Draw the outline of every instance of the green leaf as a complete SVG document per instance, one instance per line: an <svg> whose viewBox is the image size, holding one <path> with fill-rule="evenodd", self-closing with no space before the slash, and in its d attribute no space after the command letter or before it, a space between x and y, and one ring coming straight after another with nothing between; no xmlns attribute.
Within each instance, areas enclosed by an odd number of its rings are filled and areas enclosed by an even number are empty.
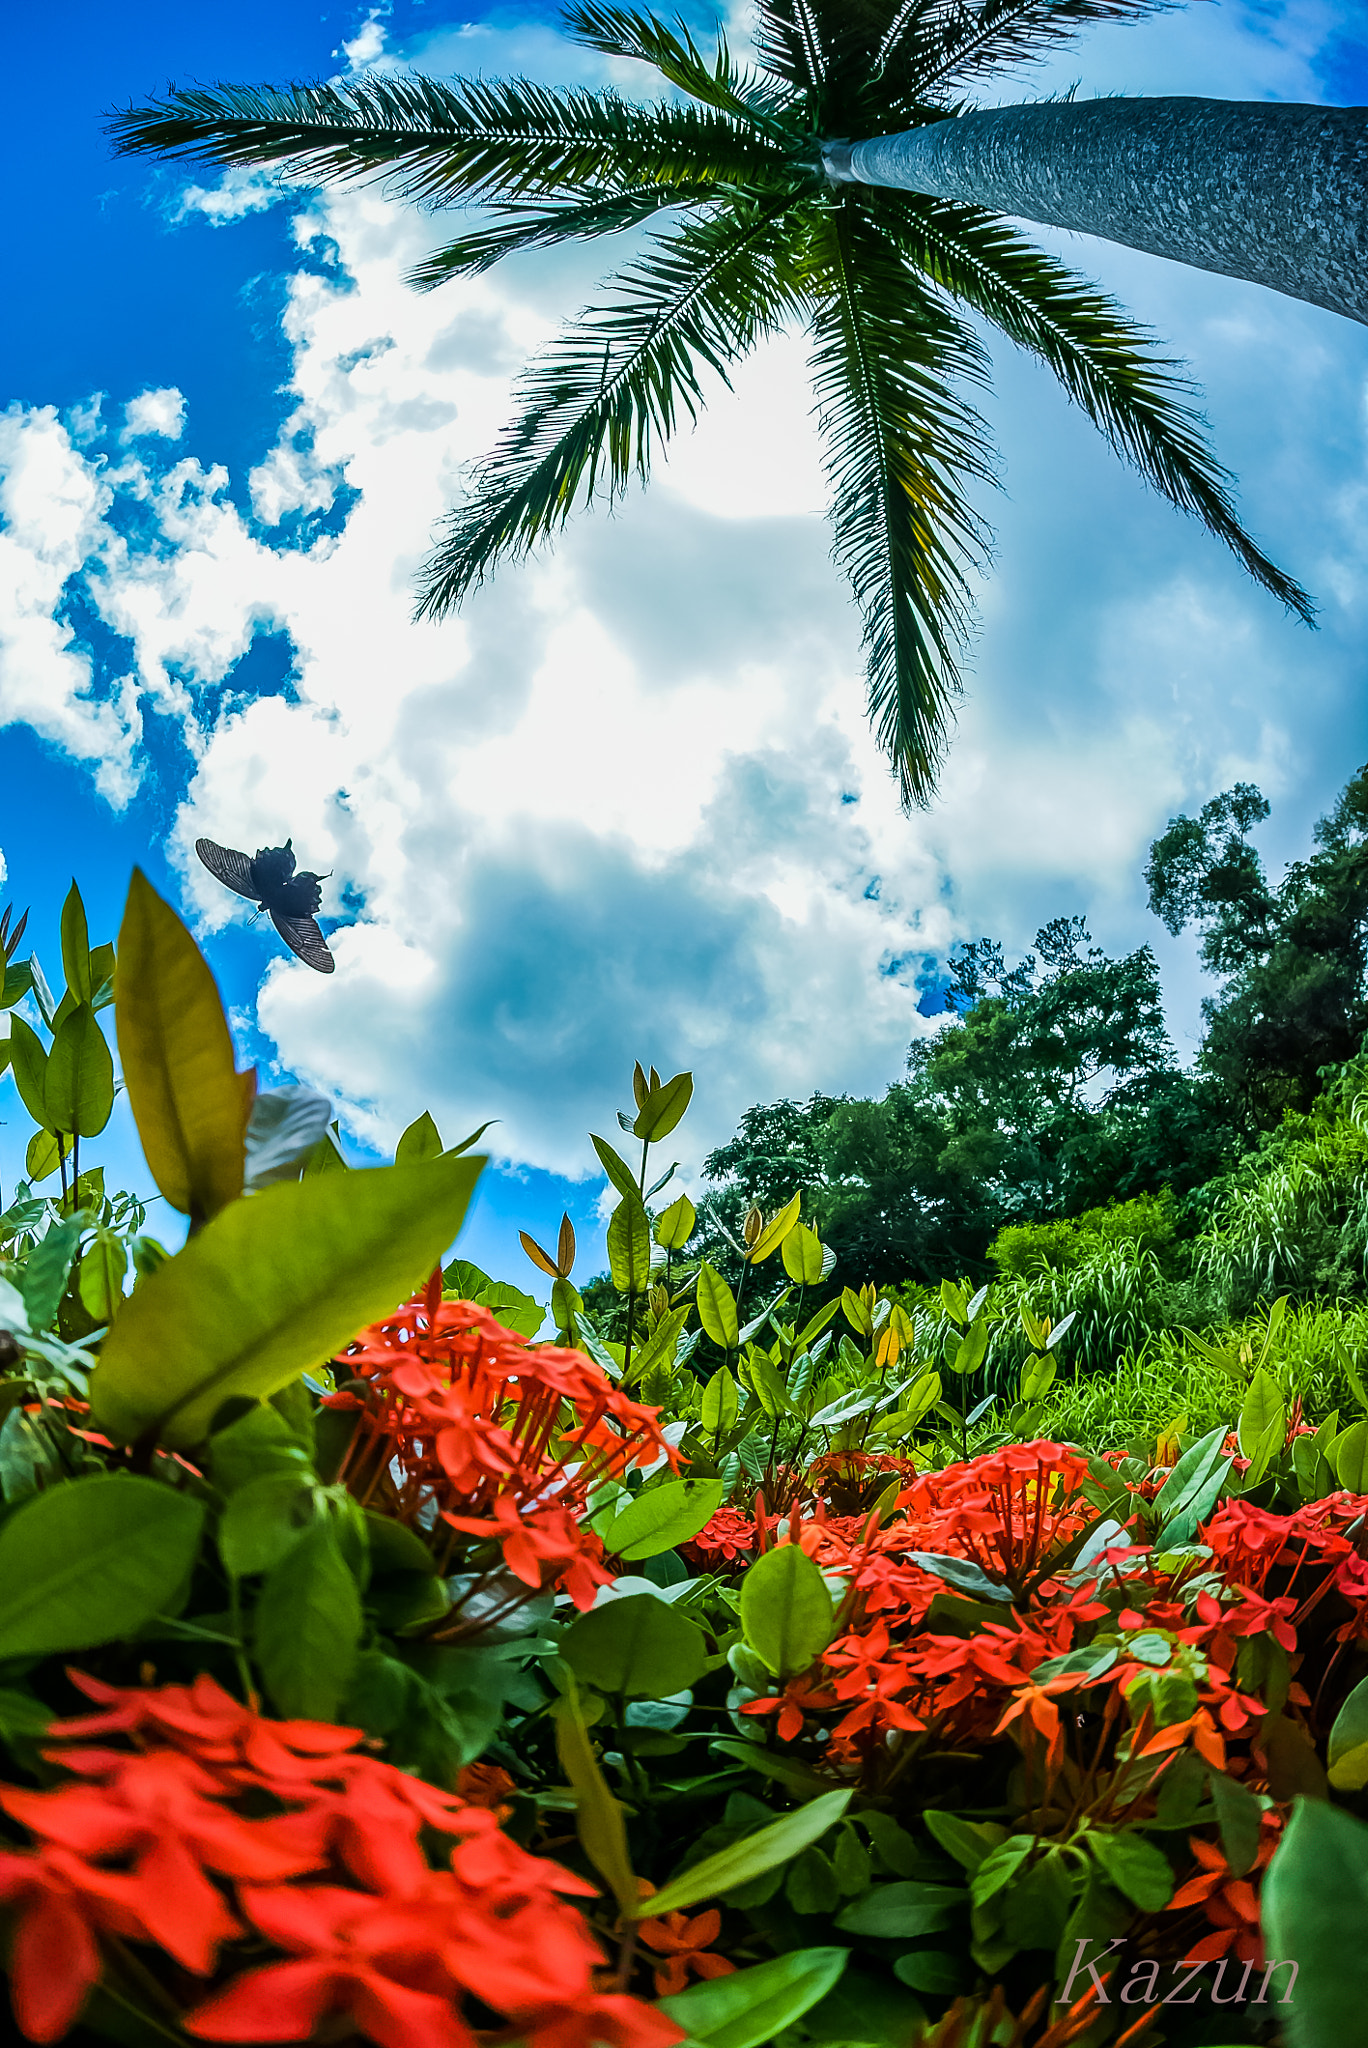
<svg viewBox="0 0 1368 2048"><path fill-rule="evenodd" d="M576 1821L581 1846L591 1865L607 1883L624 1918L636 1916L642 1903L632 1864L620 1802L614 1798L598 1766L572 1683L572 1690L557 1703L555 1711L557 1755L577 1796Z"/></svg>
<svg viewBox="0 0 1368 2048"><path fill-rule="evenodd" d="M255 1612L254 1643L256 1661L273 1704L282 1716L335 1721L356 1665L363 1618L357 1583L342 1555L330 1521L320 1520L299 1537L263 1581Z"/></svg>
<svg viewBox="0 0 1368 2048"><path fill-rule="evenodd" d="M327 1098L298 1084L256 1093L246 1127L244 1189L255 1192L280 1180L299 1179L319 1145L326 1141L333 1107Z"/></svg>
<svg viewBox="0 0 1368 2048"><path fill-rule="evenodd" d="M614 1147L605 1140L591 1134L591 1141L610 1182L624 1198L634 1196L640 1199L640 1192L636 1178L631 1169Z"/></svg>
<svg viewBox="0 0 1368 2048"><path fill-rule="evenodd" d="M127 1271L127 1253L124 1240L116 1230L100 1226L86 1243L81 1253L78 1278L80 1300L88 1315L101 1327L110 1324L123 1302L123 1285Z"/></svg>
<svg viewBox="0 0 1368 2048"><path fill-rule="evenodd" d="M30 1253L20 1276L20 1287L30 1330L41 1331L50 1328L54 1323L78 1249L85 1219L71 1216L53 1224Z"/></svg>
<svg viewBox="0 0 1368 2048"><path fill-rule="evenodd" d="M908 1559L925 1571L941 1579L956 1591L975 1599L992 1600L1011 1605L1013 1596L1010 1588L990 1576L971 1560L939 1553L907 1552Z"/></svg>
<svg viewBox="0 0 1368 2048"><path fill-rule="evenodd" d="M1330 1731L1328 1750L1328 1776L1330 1785L1338 1791L1359 1792L1368 1784L1368 1679L1363 1679L1351 1690L1341 1706Z"/></svg>
<svg viewBox="0 0 1368 2048"><path fill-rule="evenodd" d="M607 1247L611 1277L617 1291L625 1295L637 1295L646 1291L650 1284L651 1239L649 1217L639 1194L634 1187L621 1200L610 1218L607 1231Z"/></svg>
<svg viewBox="0 0 1368 2048"><path fill-rule="evenodd" d="M937 1843L973 1876L991 1852L1005 1840L1004 1830L994 1823L971 1823L954 1814L938 1809L931 1808L924 1811L922 1817L927 1828Z"/></svg>
<svg viewBox="0 0 1368 2048"><path fill-rule="evenodd" d="M799 1219L801 1203L800 1191L765 1225L748 1255L749 1262L753 1265L760 1263L780 1247Z"/></svg>
<svg viewBox="0 0 1368 2048"><path fill-rule="evenodd" d="M723 1350L733 1350L738 1343L739 1329L735 1298L730 1287L707 1259L701 1262L697 1279L696 1297L700 1321L706 1335Z"/></svg>
<svg viewBox="0 0 1368 2048"><path fill-rule="evenodd" d="M25 1176L32 1183L41 1182L57 1172L63 1157L70 1149L69 1143L59 1140L55 1134L41 1128L29 1139L25 1155Z"/></svg>
<svg viewBox="0 0 1368 2048"><path fill-rule="evenodd" d="M808 1846L819 1838L842 1817L854 1793L848 1790L825 1794L687 1869L648 1900L639 1901L629 1917L640 1918L661 1916L738 1887L769 1870L792 1862Z"/></svg>
<svg viewBox="0 0 1368 2048"><path fill-rule="evenodd" d="M764 1554L747 1572L741 1585L740 1614L745 1641L777 1678L787 1678L807 1671L833 1637L833 1600L820 1570L798 1545L787 1543Z"/></svg>
<svg viewBox="0 0 1368 2048"><path fill-rule="evenodd" d="M246 1483L231 1494L220 1519L217 1538L219 1552L226 1569L236 1577L269 1572L286 1556L298 1539L302 1526L312 1511L313 1490L306 1469L267 1473Z"/></svg>
<svg viewBox="0 0 1368 2048"><path fill-rule="evenodd" d="M37 1035L21 1016L13 1015L10 1021L9 1043L12 1069L18 1093L29 1116L42 1128L49 1128L46 1102L46 1072L48 1055Z"/></svg>
<svg viewBox="0 0 1368 2048"><path fill-rule="evenodd" d="M458 1229L483 1160L476 1155L281 1183L225 1210L177 1255L141 1283L114 1323L90 1383L97 1425L123 1442L150 1434L171 1447L201 1442L216 1411L230 1397L264 1398L337 1351L363 1326L387 1315L425 1279Z"/></svg>
<svg viewBox="0 0 1368 2048"><path fill-rule="evenodd" d="M1361 1419L1349 1426L1335 1438L1328 1451L1328 1460L1340 1488L1353 1493L1361 1493L1368 1489L1368 1420Z"/></svg>
<svg viewBox="0 0 1368 2048"><path fill-rule="evenodd" d="M199 1222L218 1213L243 1191L246 1128L255 1090L255 1073L238 1074L227 1023L213 977L188 929L135 868L119 936L116 973L116 1030L124 1082L150 1172L169 1204Z"/></svg>
<svg viewBox="0 0 1368 2048"><path fill-rule="evenodd" d="M1095 1830L1087 1838L1093 1855L1114 1887L1145 1913L1158 1913L1166 1908L1174 1891L1172 1866L1161 1851L1139 1834L1127 1831Z"/></svg>
<svg viewBox="0 0 1368 2048"><path fill-rule="evenodd" d="M284 1417L268 1402L257 1403L208 1438L208 1466L215 1488L225 1496L268 1475L293 1475L306 1481L313 1476L308 1448ZM341 1414L346 1411L322 1411L320 1417Z"/></svg>
<svg viewBox="0 0 1368 2048"><path fill-rule="evenodd" d="M1227 1476L1228 1464L1223 1447L1228 1431L1226 1424L1220 1424L1185 1452L1174 1467L1154 1500L1153 1506L1166 1544L1191 1541L1199 1522L1215 1503L1210 1487L1215 1480L1218 1493Z"/></svg>
<svg viewBox="0 0 1368 2048"><path fill-rule="evenodd" d="M1286 1409L1278 1383L1261 1364L1255 1370L1241 1410L1238 1425L1238 1440L1241 1454L1252 1462L1243 1480L1244 1489L1248 1490L1258 1483L1272 1457L1283 1444L1286 1426Z"/></svg>
<svg viewBox="0 0 1368 2048"><path fill-rule="evenodd" d="M668 1081L651 1086L633 1124L634 1135L647 1142L655 1142L671 1133L680 1122L687 1109L693 1093L693 1075L685 1071L674 1076Z"/></svg>
<svg viewBox="0 0 1368 2048"><path fill-rule="evenodd" d="M97 1136L106 1126L114 1103L114 1079L111 1055L94 1010L85 1002L75 1005L58 1028L45 1066L45 1121L49 1127L87 1137Z"/></svg>
<svg viewBox="0 0 1368 2048"><path fill-rule="evenodd" d="M606 1552L627 1562L648 1559L687 1541L707 1525L723 1500L724 1488L721 1481L682 1479L664 1483L641 1494L601 1533Z"/></svg>
<svg viewBox="0 0 1368 2048"><path fill-rule="evenodd" d="M780 1246L781 1257L785 1270L795 1283L807 1286L818 1284L823 1277L824 1263L824 1248L816 1232L800 1222L796 1222L785 1235Z"/></svg>
<svg viewBox="0 0 1368 2048"><path fill-rule="evenodd" d="M867 1937L905 1941L942 1930L969 1907L969 1893L960 1886L903 1880L875 1885L861 1897L854 1900L837 1915L834 1924L838 1930Z"/></svg>
<svg viewBox="0 0 1368 2048"><path fill-rule="evenodd" d="M1263 1881L1261 1897L1264 1941L1272 1979L1268 1995L1290 2048L1341 2048L1362 2038L1364 2013L1368 2010L1368 1947L1362 1935L1368 1920L1368 1825L1322 1800L1299 1798ZM1284 2007L1290 1964L1298 1966L1294 1994Z"/></svg>
<svg viewBox="0 0 1368 2048"><path fill-rule="evenodd" d="M739 1413L739 1393L735 1380L725 1364L715 1372L705 1385L702 1396L701 1420L704 1429L716 1437L728 1433L735 1423Z"/></svg>
<svg viewBox="0 0 1368 2048"><path fill-rule="evenodd" d="M1259 1798L1240 1782L1219 1771L1209 1772L1209 1784L1227 1864L1233 1876L1242 1878L1253 1867L1260 1843L1262 1807ZM1333 1729L1331 1739L1331 1755L1335 1754ZM1335 1784L1333 1769L1330 1774L1330 1783ZM1368 1783L1368 1765L1364 1780ZM1368 1694L1368 1685L1362 1689Z"/></svg>
<svg viewBox="0 0 1368 2048"><path fill-rule="evenodd" d="M693 1234L696 1223L696 1210L687 1195L680 1195L657 1218L654 1229L655 1242L668 1252L682 1250Z"/></svg>
<svg viewBox="0 0 1368 2048"><path fill-rule="evenodd" d="M946 1362L957 1375L965 1377L979 1370L986 1357L989 1335L988 1323L982 1319L975 1319L952 1353L947 1349Z"/></svg>
<svg viewBox="0 0 1368 2048"><path fill-rule="evenodd" d="M686 2029L689 2041L715 2048L765 2048L830 1992L838 1982L850 1957L848 1948L817 1948L792 1951L766 1962L712 1980L695 1983L683 1991L658 2001L660 2011Z"/></svg>
<svg viewBox="0 0 1368 2048"><path fill-rule="evenodd" d="M606 1694L640 1698L666 1698L689 1687L704 1673L708 1660L703 1632L673 1606L649 1593L609 1601L577 1617L561 1642L561 1654L579 1679Z"/></svg>
<svg viewBox="0 0 1368 2048"><path fill-rule="evenodd" d="M204 1519L203 1505L164 1483L140 1476L102 1474L58 1483L21 1504L0 1526L0 1658L39 1656L83 1650L130 1637L175 1601L194 1566Z"/></svg>
<svg viewBox="0 0 1368 2048"><path fill-rule="evenodd" d="M86 915L78 887L74 878L62 909L60 926L63 969L68 990L76 1004L90 1005L94 992L90 975L90 951Z"/></svg>
<svg viewBox="0 0 1368 2048"><path fill-rule="evenodd" d="M395 1164L415 1164L441 1155L443 1148L438 1128L429 1112L425 1111L402 1132L396 1147Z"/></svg>

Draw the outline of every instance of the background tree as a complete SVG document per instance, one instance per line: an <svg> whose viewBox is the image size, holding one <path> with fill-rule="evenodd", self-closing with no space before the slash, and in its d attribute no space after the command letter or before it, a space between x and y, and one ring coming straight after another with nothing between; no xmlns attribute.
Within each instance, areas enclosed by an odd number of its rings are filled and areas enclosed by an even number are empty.
<svg viewBox="0 0 1368 2048"><path fill-rule="evenodd" d="M702 400L707 372L722 376L764 336L794 324L806 327L830 490L835 552L863 615L870 716L910 803L932 791L959 682L957 663L988 538L975 499L994 476L994 452L970 396L989 376L975 316L1044 361L1117 450L1173 503L1199 517L1259 581L1305 617L1311 602L1243 530L1184 383L1115 303L984 207L828 179L818 139L949 123L968 90L1096 21L1139 20L1165 0L985 0L977 7L908 0L759 0L754 23L758 68L737 66L720 36L712 55L649 14L583 0L564 14L568 34L597 51L646 64L673 96L646 107L609 92L555 91L529 83L380 77L280 91L226 87L183 89L114 121L116 147L226 165L273 163L317 184L382 175L396 194L428 204L482 203L486 221L435 252L415 274L420 286L478 273L512 252L621 232L673 211L677 218L609 282L523 375L516 413L452 517L425 571L420 610L445 616L502 556L520 554L560 529L581 499L618 496Z"/></svg>
<svg viewBox="0 0 1368 2048"><path fill-rule="evenodd" d="M1287 1110L1306 1111L1319 1092L1321 1068L1353 1059L1368 1030L1368 770L1366 766L1350 779L1331 813L1313 828L1316 850L1308 860L1292 863L1277 886L1271 884L1248 834L1269 815L1269 804L1252 784L1238 784L1205 804L1195 819L1180 815L1154 844L1146 872L1151 907L1173 934L1194 923L1202 932L1201 959L1209 971L1224 978L1222 988L1202 1004L1208 1025L1201 1052L1201 1067L1222 1087L1243 1119L1256 1127L1273 1128Z"/></svg>

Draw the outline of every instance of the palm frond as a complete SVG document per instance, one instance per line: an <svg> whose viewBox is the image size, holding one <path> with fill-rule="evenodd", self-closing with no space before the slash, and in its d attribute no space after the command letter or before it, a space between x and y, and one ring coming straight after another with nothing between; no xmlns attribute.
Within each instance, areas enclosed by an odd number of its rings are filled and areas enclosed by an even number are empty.
<svg viewBox="0 0 1368 2048"><path fill-rule="evenodd" d="M521 554L564 525L578 501L592 498L601 487L610 500L624 492L634 473L645 481L655 447L665 442L682 417L694 418L703 401L703 372L720 375L799 304L789 267L783 221L787 198L735 204L724 215L689 221L600 289L594 308L569 327L530 367L520 382L521 407L475 475L469 498L454 512L423 574L418 615L446 615L501 555Z"/></svg>
<svg viewBox="0 0 1368 2048"><path fill-rule="evenodd" d="M1113 446L1177 507L1196 516L1233 551L1250 575L1310 624L1315 608L1308 594L1269 559L1240 525L1230 493L1231 475L1220 465L1205 439L1204 422L1189 402L1194 394L1172 361L1157 354L1153 340L1114 300L1043 252L994 215L902 193L870 192L865 199L911 261L964 303L973 306L1010 338L1046 363Z"/></svg>
<svg viewBox="0 0 1368 2048"><path fill-rule="evenodd" d="M783 168L783 153L751 126L710 108L667 105L644 108L609 92L555 91L524 81L434 80L415 75L365 78L346 85L296 86L285 91L220 85L173 90L164 100L120 113L109 125L117 154L152 153L219 165L278 163L295 179L319 184L383 177L396 197L438 205L499 194L552 193L561 198L653 182L765 179Z"/></svg>
<svg viewBox="0 0 1368 2048"><path fill-rule="evenodd" d="M654 15L605 4L601 0L576 0L564 10L562 19L571 37L605 54L649 63L674 85L704 105L756 123L777 139L788 140L781 117L793 94L777 92L755 73L734 64L725 37L719 27L715 58L710 62L698 47L686 25L680 20L677 33Z"/></svg>
<svg viewBox="0 0 1368 2048"><path fill-rule="evenodd" d="M876 55L875 67L890 84L897 80L920 97L954 81L966 81L985 72L1041 60L1089 23L1134 21L1174 7L1180 0L979 0L903 0L895 8Z"/></svg>
<svg viewBox="0 0 1368 2048"><path fill-rule="evenodd" d="M987 559L988 533L964 495L968 484L994 480L983 421L946 383L953 376L983 382L987 363L975 338L856 203L837 206L818 216L812 240L813 373L833 495L834 556L849 579L864 622L870 713L878 738L895 763L905 804L925 802L933 791L960 680L954 650L967 638L973 611L968 576Z"/></svg>
<svg viewBox="0 0 1368 2048"><path fill-rule="evenodd" d="M762 66L773 76L806 95L818 94L827 76L828 49L823 34L817 0L761 0L757 8L753 41Z"/></svg>
<svg viewBox="0 0 1368 2048"><path fill-rule="evenodd" d="M713 186L650 185L589 200L518 207L491 207L494 223L459 238L434 251L408 273L407 282L420 290L430 290L455 277L481 274L509 255L573 240L584 240L625 231L670 208L719 202L718 190Z"/></svg>

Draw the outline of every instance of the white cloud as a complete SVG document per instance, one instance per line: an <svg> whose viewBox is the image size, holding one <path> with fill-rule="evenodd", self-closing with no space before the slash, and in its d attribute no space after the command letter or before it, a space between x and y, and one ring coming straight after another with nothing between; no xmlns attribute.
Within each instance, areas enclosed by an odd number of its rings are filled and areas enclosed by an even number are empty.
<svg viewBox="0 0 1368 2048"><path fill-rule="evenodd" d="M185 418L185 402L181 392L173 387L145 391L130 401L125 409L124 440L150 436L173 440L181 439Z"/></svg>
<svg viewBox="0 0 1368 2048"><path fill-rule="evenodd" d="M216 186L208 187L192 184L181 191L172 216L178 222L197 214L214 227L226 227L249 215L268 210L286 197L286 189L279 175L267 169L235 167L225 171Z"/></svg>
<svg viewBox="0 0 1368 2048"><path fill-rule="evenodd" d="M15 561L0 716L26 718L87 761L115 801L133 785L142 701L181 720L197 764L172 840L207 930L240 913L192 859L199 832L253 848L292 835L307 865L332 870L327 909L355 888L365 908L336 932L331 982L284 958L267 973L257 1013L285 1065L343 1098L358 1134L384 1142L426 1102L452 1134L494 1115L510 1157L566 1171L587 1165L582 1133L637 1058L698 1071L693 1154L722 1139L748 1102L814 1089L876 1090L894 1076L915 1029L915 975L957 932L990 929L1019 944L1059 909L1085 909L1112 944L1157 937L1137 882L1147 843L1172 812L1245 775L1286 796L1293 831L1362 757L1366 346L1346 322L1138 256L1067 246L1191 353L1207 376L1220 445L1244 470L1250 519L1327 601L1319 637L1287 623L1208 538L1141 489L1031 365L995 350L1007 486L977 660L939 804L907 821L865 727L857 623L830 560L801 340L778 341L745 366L642 496L575 522L553 555L502 569L450 625L413 624L412 585L436 522L506 415L510 376L559 311L581 304L605 252L543 259L420 298L402 280L441 229L364 191L320 199L297 223L310 263L292 280L286 316L295 410L249 483L251 518L232 502L226 472L159 451L102 455L89 413L69 433L48 409L7 422L4 547ZM1204 10L1127 36L1149 89L1310 92L1316 39L1301 15ZM594 75L599 67L535 29L480 29L430 38L422 64ZM73 577L137 674L102 694L59 606ZM262 629L289 635L292 691L247 702L232 693L232 669ZM347 55L353 64L382 55L378 11ZM1098 38L1088 88L1108 86L1114 36ZM339 534L324 527L342 489L358 495Z"/></svg>

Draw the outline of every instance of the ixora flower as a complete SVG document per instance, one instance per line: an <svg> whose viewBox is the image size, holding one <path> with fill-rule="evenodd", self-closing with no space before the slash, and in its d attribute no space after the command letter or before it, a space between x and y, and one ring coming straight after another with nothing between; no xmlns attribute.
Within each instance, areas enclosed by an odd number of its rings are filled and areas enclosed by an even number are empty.
<svg viewBox="0 0 1368 2048"><path fill-rule="evenodd" d="M474 1537L499 1548L508 1571L534 1593L550 1586L566 1590L579 1608L591 1607L599 1586L611 1582L600 1542L584 1521L594 1489L636 1467L680 1461L658 1424L659 1410L629 1399L583 1354L557 1346L531 1347L476 1303L442 1300L439 1287L431 1287L384 1322L365 1329L337 1362L337 1375L352 1382L325 1400L329 1408L357 1413L357 1424L339 1475L358 1500L396 1520L429 1528L440 1519L452 1532L442 1564L449 1571L457 1561L458 1537Z"/></svg>
<svg viewBox="0 0 1368 2048"><path fill-rule="evenodd" d="M194 2038L241 2043L307 2041L323 2021L341 2021L380 2048L477 2048L465 2002L497 2015L532 2048L670 2048L682 2031L655 2009L598 1983L604 1959L574 1899L595 1887L505 1836L489 1804L507 1787L500 1771L471 1782L471 1798L426 1784L364 1750L362 1731L303 1721L273 1722L235 1701L207 1676L188 1686L122 1690L75 1671L69 1675L98 1711L52 1725L46 1756L70 1775L50 1790L0 1788L0 1807L29 1833L31 1847L0 1853L0 1896L15 1920L9 1981L18 2031L37 2044L59 2040L72 2025L103 1970L107 1939L162 1949L199 1988L187 1999L180 2025Z"/></svg>

